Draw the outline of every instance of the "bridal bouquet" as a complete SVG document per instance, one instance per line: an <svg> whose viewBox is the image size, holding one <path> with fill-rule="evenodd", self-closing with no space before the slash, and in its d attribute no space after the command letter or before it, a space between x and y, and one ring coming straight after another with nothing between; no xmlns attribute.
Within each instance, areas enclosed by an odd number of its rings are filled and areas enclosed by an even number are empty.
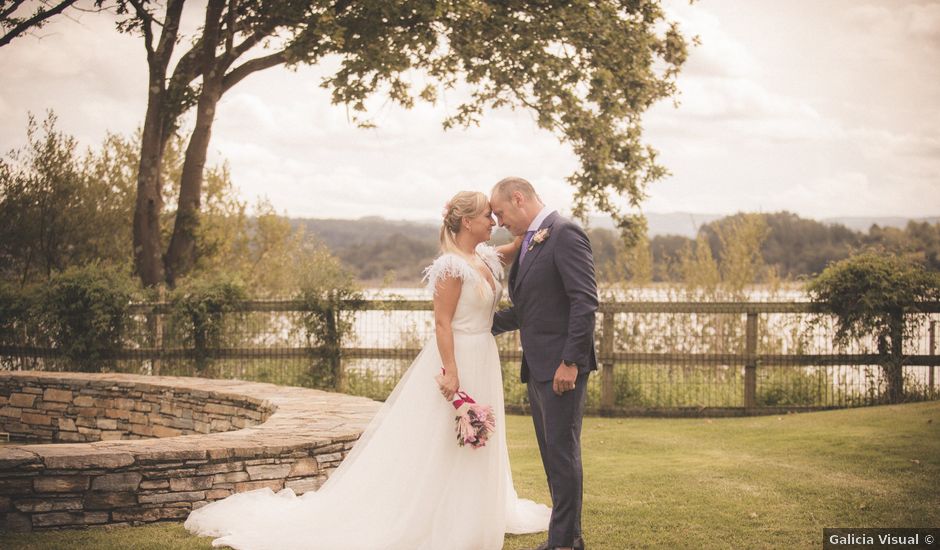
<svg viewBox="0 0 940 550"><path fill-rule="evenodd" d="M463 391L458 391L452 403L457 413L455 418L458 446L470 445L474 448L479 448L484 446L495 427L495 420L492 406L483 406L475 403L473 399Z"/></svg>
<svg viewBox="0 0 940 550"><path fill-rule="evenodd" d="M469 445L473 448L479 448L484 446L495 428L495 418L493 409L490 405L485 406L477 404L466 392L459 390L455 394L451 402L457 412L455 418L458 446L464 446Z"/></svg>

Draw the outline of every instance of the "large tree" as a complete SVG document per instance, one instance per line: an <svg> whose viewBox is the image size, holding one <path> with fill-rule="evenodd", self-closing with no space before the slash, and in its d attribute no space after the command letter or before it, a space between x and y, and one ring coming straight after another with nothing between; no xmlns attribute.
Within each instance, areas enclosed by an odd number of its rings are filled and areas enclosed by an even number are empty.
<svg viewBox="0 0 940 550"><path fill-rule="evenodd" d="M339 58L339 69L325 80L335 102L350 106L359 124L368 125L366 99L382 93L407 108L417 100L434 101L441 91L465 84L471 96L444 121L445 127L478 124L487 109L505 107L530 109L540 125L571 145L582 164L568 179L575 188L575 215L582 214L591 206L614 215L627 235L643 225L620 211L611 198L624 195L634 208L644 199L646 186L666 173L656 162L656 152L642 141L641 116L648 106L675 93L674 79L686 57L686 43L675 24L667 21L658 0L536 1L434 1L208 0L203 25L169 76L168 69L174 45L181 41L179 25L184 0L169 0L164 7L141 0L128 0L118 5L129 15L120 28L144 35L150 69L148 110L144 125L134 233L136 267L146 285L175 280L193 264L200 205L202 171L217 105L223 93L251 73L279 65L318 64L328 57ZM176 223L169 249L163 258L157 220L161 211L159 157L181 114L196 105L196 120L187 151ZM411 81L420 79L425 83L415 90Z"/></svg>

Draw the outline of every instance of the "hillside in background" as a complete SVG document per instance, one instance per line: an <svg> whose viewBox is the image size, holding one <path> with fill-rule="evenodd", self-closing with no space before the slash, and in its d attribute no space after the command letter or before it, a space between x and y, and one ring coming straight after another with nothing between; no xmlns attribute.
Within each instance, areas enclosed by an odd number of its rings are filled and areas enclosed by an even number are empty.
<svg viewBox="0 0 940 550"><path fill-rule="evenodd" d="M679 212L670 213L645 213L648 224L649 236L671 235L695 238L700 227L729 216L721 214ZM909 221L924 222L931 224L940 223L940 216L922 218L886 217L833 217L820 220L813 220L825 225L841 225L856 231L867 232L873 224L883 227L905 228ZM607 229L614 229L614 225L609 217L590 217L590 223L592 227Z"/></svg>
<svg viewBox="0 0 940 550"><path fill-rule="evenodd" d="M792 279L818 274L830 262L845 258L854 251L877 246L919 255L931 269L940 271L940 217L913 219L896 217L866 218L833 218L821 221L804 218L789 212L762 214L770 230L761 250L765 263L776 268L779 275ZM415 284L421 279L421 270L431 262L438 252L439 227L436 221L395 221L373 216L356 220L291 218L291 226L304 228L305 234L314 236L326 244L360 280L366 283L388 282L402 284ZM655 281L669 281L675 278L672 268L682 249L690 245L700 230L708 240L715 257L720 257L721 247L716 231L738 216L678 212L662 214L647 214ZM617 253L616 234L609 219L591 218L590 225L598 265ZM505 229L494 232L494 242L506 242L509 236Z"/></svg>
<svg viewBox="0 0 940 550"><path fill-rule="evenodd" d="M326 244L361 281L377 282L386 279L399 282L415 282L421 279L421 270L433 260L438 250L438 229L429 223L385 220L379 217L368 217L355 220L315 219L291 219L291 224L296 227L303 227L306 235L314 236Z"/></svg>
<svg viewBox="0 0 940 550"><path fill-rule="evenodd" d="M859 231L868 231L872 225L877 225L883 228L887 227L902 228L906 227L909 221L933 224L940 223L940 216L932 216L934 217L918 218L890 217L844 217L826 218L820 221L830 224L841 224L851 229Z"/></svg>

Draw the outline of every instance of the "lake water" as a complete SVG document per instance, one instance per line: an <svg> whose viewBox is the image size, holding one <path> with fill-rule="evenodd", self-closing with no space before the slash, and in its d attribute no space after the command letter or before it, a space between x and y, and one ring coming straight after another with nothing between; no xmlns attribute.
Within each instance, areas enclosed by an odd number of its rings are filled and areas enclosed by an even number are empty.
<svg viewBox="0 0 940 550"><path fill-rule="evenodd" d="M618 338L614 350L638 353L743 353L745 314L670 314L660 313L640 314L620 313L615 318ZM814 316L807 314L760 314L758 353L781 354L859 354L878 353L874 340L854 342L844 348L838 348L833 344L834 324L832 319L818 326L812 323ZM353 318L354 337L347 346L375 348L417 348L433 339L433 314L429 311L366 311L356 313ZM666 284L623 290L601 289L602 301L696 301L678 288ZM746 290L747 300L753 302L807 302L810 298L799 285L772 289L765 286L754 286ZM428 289L414 287L366 289L364 293L370 299L396 299L429 300L433 297ZM829 369L845 378L841 383L852 386L863 384L865 378L871 376L872 369L850 367L839 370L835 367L803 367L808 370ZM924 323L914 337L906 340L904 350L906 354L930 354L928 323ZM382 374L391 366L382 361L350 361L349 367L366 369ZM905 370L913 380L925 385L930 368L912 367ZM933 314L930 319L938 322L940 316ZM513 339L503 343L512 347ZM880 377L880 369L874 369L875 375Z"/></svg>
<svg viewBox="0 0 940 550"><path fill-rule="evenodd" d="M662 284L631 288L626 290L601 287L599 292L603 300L612 297L617 300L670 301L679 301L682 294L682 289L675 286ZM748 287L744 291L749 301L757 302L780 301L808 301L809 297L800 285L793 284L774 289L763 285ZM428 300L432 298L431 291L423 287L390 287L388 288L369 288L362 290L368 299L391 299ZM504 292L504 298L508 299L508 293Z"/></svg>
<svg viewBox="0 0 940 550"><path fill-rule="evenodd" d="M715 338L727 338L730 334L720 331L742 331L745 317L741 314L621 314L616 315L618 335L622 335L622 324L629 323L629 332L640 337L630 341L631 351L643 352L672 351L691 353L703 353L710 350L701 349L703 338L708 336L708 326L721 319ZM812 354L835 353L877 353L873 342L859 342L837 351L832 348L833 320L819 327L811 327L812 314L761 314L758 327L763 339L758 344L760 353L801 353ZM355 347L399 347L403 336L411 343L422 342L431 335L433 317L430 311L367 311L356 313L354 319ZM704 301L691 298L680 289L665 284L622 290L600 289L601 301L653 302ZM764 285L747 288L745 294L749 302L809 302L809 297L799 285L772 289ZM424 287L367 288L363 292L368 299L391 299L430 300L433 294ZM907 340L904 350L906 354L930 354L927 323L923 323L915 337ZM688 338L698 338L699 346L683 341L681 333L684 329ZM929 320L940 321L940 315L932 314ZM718 350L734 354L735 350ZM662 331L670 332L667 338Z"/></svg>

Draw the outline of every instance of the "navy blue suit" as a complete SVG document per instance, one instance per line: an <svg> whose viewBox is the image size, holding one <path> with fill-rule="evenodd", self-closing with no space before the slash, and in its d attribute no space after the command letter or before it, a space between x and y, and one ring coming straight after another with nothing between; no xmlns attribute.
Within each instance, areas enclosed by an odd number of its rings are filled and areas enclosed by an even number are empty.
<svg viewBox="0 0 940 550"><path fill-rule="evenodd" d="M523 353L520 377L526 384L541 455L553 501L552 519L549 529L549 546L581 546L581 528L582 476L580 437L588 373L597 368L594 340L595 314L599 304L592 253L589 238L579 226L553 212L544 220L539 229L548 229L548 236L542 242L531 245L521 263L517 254L509 273L509 295L513 306L495 313L493 334L519 329L521 333ZM556 396L551 385L556 371L563 360L577 363L579 372L575 389Z"/></svg>

